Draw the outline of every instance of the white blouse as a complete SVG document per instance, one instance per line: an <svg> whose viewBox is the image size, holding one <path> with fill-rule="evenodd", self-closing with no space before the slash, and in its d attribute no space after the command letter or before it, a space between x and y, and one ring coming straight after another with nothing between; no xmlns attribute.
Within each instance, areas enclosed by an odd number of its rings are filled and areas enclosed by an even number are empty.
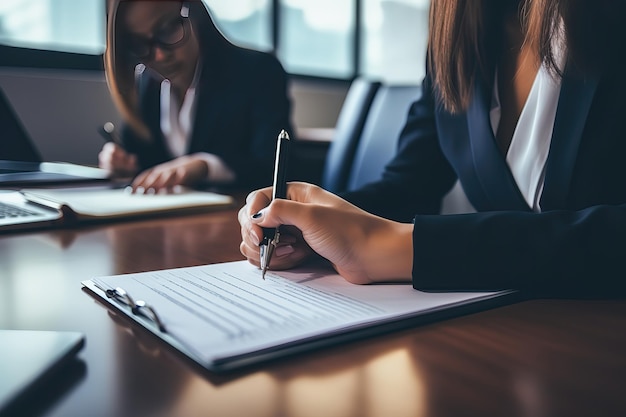
<svg viewBox="0 0 626 417"><path fill-rule="evenodd" d="M560 77L553 76L543 64L537 74L526 102L519 117L506 158L507 162L519 189L529 206L536 212L540 212L541 208L539 204L544 185L545 167L551 142L554 123L561 86ZM491 125L495 136L500 121L501 110L498 92L497 75L496 73L490 115Z"/></svg>
<svg viewBox="0 0 626 417"><path fill-rule="evenodd" d="M161 113L160 124L162 132L165 138L166 145L171 153L175 157L179 157L187 154L195 115L196 101L196 89L199 71L198 69L190 87L187 91L181 104L175 95L171 88L171 84L169 80L164 80L161 85L160 98L160 111ZM204 152L193 154L206 162L208 166L208 175L206 180L217 183L228 183L234 181L235 177L234 173L225 163L221 158L216 155Z"/></svg>

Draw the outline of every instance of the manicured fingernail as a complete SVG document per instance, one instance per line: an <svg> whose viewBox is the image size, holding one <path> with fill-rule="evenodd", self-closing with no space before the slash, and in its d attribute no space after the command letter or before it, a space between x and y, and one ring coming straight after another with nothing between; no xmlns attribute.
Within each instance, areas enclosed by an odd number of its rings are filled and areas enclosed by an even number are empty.
<svg viewBox="0 0 626 417"><path fill-rule="evenodd" d="M262 211L260 211L258 212L253 215L252 216L253 219L257 219L261 217L262 217L263 214Z"/></svg>
<svg viewBox="0 0 626 417"><path fill-rule="evenodd" d="M285 256L290 254L294 252L294 249L292 245L285 245L281 246L277 246L275 250L275 253L277 257Z"/></svg>

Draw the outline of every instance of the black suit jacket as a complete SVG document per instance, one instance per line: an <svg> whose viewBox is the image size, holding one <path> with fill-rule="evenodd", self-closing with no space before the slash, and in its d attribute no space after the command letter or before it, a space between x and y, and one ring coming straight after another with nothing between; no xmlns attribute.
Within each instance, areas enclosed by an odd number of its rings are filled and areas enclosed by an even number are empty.
<svg viewBox="0 0 626 417"><path fill-rule="evenodd" d="M249 188L271 185L277 136L283 128L293 137L293 131L290 119L291 105L287 89L287 75L278 60L271 54L230 46L218 57L207 53L196 91L197 99L196 110L191 139L186 153L205 152L217 155L236 173L237 179L234 186ZM152 135L150 141L142 140L128 127L124 129L123 140L125 148L138 156L141 170L172 159L160 128L159 103L155 100L143 114Z"/></svg>
<svg viewBox="0 0 626 417"><path fill-rule="evenodd" d="M413 282L415 288L423 290L491 290L509 288L524 289L551 294L623 290L625 286L626 214L626 116L625 112L626 82L617 64L596 75L583 77L568 63L564 75L547 163L544 187L540 202L542 213L532 212L519 191L503 154L499 151L489 121L489 108L493 84L478 80L468 111L453 115L437 105L431 79L427 74L423 86L423 97L410 108L406 125L400 137L397 155L386 168L381 180L345 196L348 200L374 213L397 220L414 222L414 251ZM437 215L443 197L458 178L477 213L461 215Z"/></svg>

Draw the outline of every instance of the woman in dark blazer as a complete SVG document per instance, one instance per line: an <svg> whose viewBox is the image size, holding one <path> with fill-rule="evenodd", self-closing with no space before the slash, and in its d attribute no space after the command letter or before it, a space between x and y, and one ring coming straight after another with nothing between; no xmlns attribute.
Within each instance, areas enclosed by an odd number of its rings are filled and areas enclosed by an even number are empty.
<svg viewBox="0 0 626 417"><path fill-rule="evenodd" d="M269 203L269 190L256 191L240 213L243 241L240 250L252 263L257 264L260 226L293 225L297 231L273 259L272 268L289 268L316 253L328 259L343 277L354 283L412 280L414 288L422 290L492 290L510 288L552 293L625 289L623 253L626 248L626 122L625 111L626 81L620 64L624 49L623 7L607 0L574 2L555 0L504 1L500 2L452 0L432 3L428 66L421 99L411 106L399 143L397 155L387 166L381 179L343 196L345 200L302 182L290 184L287 199ZM458 179L477 213L458 215L438 215L441 199Z"/></svg>
<svg viewBox="0 0 626 417"><path fill-rule="evenodd" d="M235 46L225 39L215 26L202 1L155 1L113 0L109 2L105 62L106 75L112 95L125 120L119 144L108 143L100 154L100 165L119 175L137 175L133 183L135 188L159 190L181 184L215 183L246 187L254 187L271 183L276 139L282 128L292 133L290 118L291 107L287 89L287 76L278 60L272 55Z"/></svg>

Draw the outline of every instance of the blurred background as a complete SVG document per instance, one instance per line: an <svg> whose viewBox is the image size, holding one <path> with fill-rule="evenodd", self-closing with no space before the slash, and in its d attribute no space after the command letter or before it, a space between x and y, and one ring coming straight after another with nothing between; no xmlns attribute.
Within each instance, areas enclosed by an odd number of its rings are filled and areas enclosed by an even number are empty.
<svg viewBox="0 0 626 417"><path fill-rule="evenodd" d="M210 9L219 28L234 43L255 49L274 52L290 75L293 106L293 120L301 138L310 141L311 167L317 167L323 158L345 96L352 80L358 77L374 78L390 84L419 84L424 74L429 0L203 0ZM77 134L68 130L71 124L58 121L83 118L93 124L91 113L76 117L76 112L83 111L85 99L104 118L115 119L104 82L102 58L105 42L106 0L12 0L0 2L0 87L5 90L30 134L36 138L44 135L55 138L55 144ZM89 139L77 152L75 162L92 164L102 143ZM62 91L65 105L53 111L37 110L35 101L43 101L42 107L51 109L46 101L56 100ZM96 129L91 126L75 126L81 136ZM310 180L316 180L318 173L312 172Z"/></svg>

